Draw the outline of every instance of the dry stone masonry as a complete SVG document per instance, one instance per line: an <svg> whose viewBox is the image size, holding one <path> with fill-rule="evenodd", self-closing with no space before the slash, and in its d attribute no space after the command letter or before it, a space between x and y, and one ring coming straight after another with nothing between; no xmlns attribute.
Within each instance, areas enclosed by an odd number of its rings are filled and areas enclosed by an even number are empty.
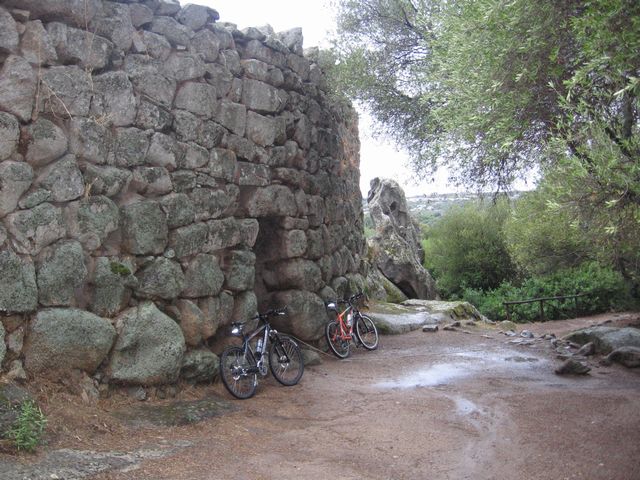
<svg viewBox="0 0 640 480"><path fill-rule="evenodd" d="M303 52L301 29L278 33L267 27L239 30L232 24L219 22L219 12L200 5L180 5L176 0L0 0L0 314L0 359L3 373L18 379L59 370L77 369L105 383L153 385L173 382L181 377L196 381L210 379L218 358L205 347L227 323L248 318L259 308L288 305L290 313L277 326L309 341L319 338L326 320L323 299L340 296L363 285L362 205L359 190L359 150L357 118L352 108L329 99L315 50Z"/></svg>

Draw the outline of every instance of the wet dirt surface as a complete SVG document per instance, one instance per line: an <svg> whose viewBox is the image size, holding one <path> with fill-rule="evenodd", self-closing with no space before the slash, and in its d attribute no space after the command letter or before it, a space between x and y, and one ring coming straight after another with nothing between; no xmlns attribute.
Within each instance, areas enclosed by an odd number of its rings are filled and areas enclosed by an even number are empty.
<svg viewBox="0 0 640 480"><path fill-rule="evenodd" d="M192 395L216 395L233 403L235 411L194 424L173 427L120 425L108 411L113 407L98 404L100 429L87 417L84 426L76 419L84 409L77 407L75 417L67 416L78 436L54 423L56 434L47 448L36 457L19 459L22 465L36 464L52 451L62 448L128 453L136 460L77 477L58 475L54 465L41 468L42 477L26 476L19 478L90 478L99 480L152 479L397 479L484 479L533 480L537 479L640 480L640 371L617 366L601 367L593 360L591 374L579 377L559 377L552 372L560 363L548 341L538 340L531 346L509 345L509 338L497 331L468 327L470 333L441 331L434 333L413 332L395 336L383 336L378 351L355 350L346 361L323 356L323 364L307 368L299 386L282 387L271 378L263 379L254 398L243 401L232 401L221 384L193 389ZM537 335L553 330L557 333L601 322L602 317L526 326ZM0 455L0 465L13 460L8 455ZM52 414L58 407L53 400L48 407ZM148 455L134 454L147 451L156 452Z"/></svg>

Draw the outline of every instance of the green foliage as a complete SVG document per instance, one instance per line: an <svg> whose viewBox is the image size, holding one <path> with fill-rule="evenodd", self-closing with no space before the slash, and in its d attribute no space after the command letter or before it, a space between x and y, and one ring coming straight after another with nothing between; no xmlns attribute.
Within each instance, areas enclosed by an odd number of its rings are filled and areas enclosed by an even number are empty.
<svg viewBox="0 0 640 480"><path fill-rule="evenodd" d="M125 265L121 263L117 262L111 262L110 265L110 269L112 273L122 276L127 276L131 275L131 270Z"/></svg>
<svg viewBox="0 0 640 480"><path fill-rule="evenodd" d="M487 291L476 289L466 289L462 295L463 299L475 305L486 316L495 320L507 319L503 302L586 293L588 295L578 298L576 311L576 301L572 299L551 301L544 304L546 320L566 318L576 315L592 314L628 308L634 305L634 300L624 279L619 273L608 267L603 267L594 262L589 262L575 268L565 269L550 275L530 277L517 287L507 281L495 289ZM526 304L513 306L511 310L511 319L516 322L522 322L540 320L539 302Z"/></svg>
<svg viewBox="0 0 640 480"><path fill-rule="evenodd" d="M512 213L504 226L505 238L509 253L523 273L539 275L549 274L561 269L577 266L590 255L590 246L587 240L588 230L578 222L574 222L574 217L566 209L558 208L553 196L542 188L525 194L515 202Z"/></svg>
<svg viewBox="0 0 640 480"><path fill-rule="evenodd" d="M6 433L6 437L12 440L17 449L29 452L33 452L42 440L47 421L44 414L34 401L29 400L24 402L20 406L20 413L15 423L10 430Z"/></svg>
<svg viewBox="0 0 640 480"><path fill-rule="evenodd" d="M453 207L446 212L437 223L428 229L425 244L425 265L436 279L438 289L445 298L461 293L464 288L488 289L495 288L505 280L513 278L516 272L507 251L503 233L503 226L509 214L510 208L507 200L488 205L472 202L462 206Z"/></svg>

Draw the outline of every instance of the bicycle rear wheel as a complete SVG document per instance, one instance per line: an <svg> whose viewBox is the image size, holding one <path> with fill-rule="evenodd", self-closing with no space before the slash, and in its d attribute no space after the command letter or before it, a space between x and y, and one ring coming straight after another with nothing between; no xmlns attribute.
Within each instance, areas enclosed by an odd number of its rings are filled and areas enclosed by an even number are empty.
<svg viewBox="0 0 640 480"><path fill-rule="evenodd" d="M342 338L340 326L337 321L332 321L327 324L325 329L326 339L333 353L340 358L345 358L349 356L350 350L350 340Z"/></svg>
<svg viewBox="0 0 640 480"><path fill-rule="evenodd" d="M229 392L238 399L246 399L252 397L255 393L257 385L257 372L254 370L249 374L248 369L255 369L254 362L246 356L243 349L239 347L234 346L225 348L220 358L220 372L223 383Z"/></svg>
<svg viewBox="0 0 640 480"><path fill-rule="evenodd" d="M358 315L355 326L355 331L358 338L366 350L373 350L378 347L379 337L377 329L371 318L365 315Z"/></svg>
<svg viewBox="0 0 640 480"><path fill-rule="evenodd" d="M275 379L282 384L286 386L292 386L298 383L303 374L304 369L304 365L302 353L297 343L291 337L279 335L270 345L269 354L269 363L270 369Z"/></svg>

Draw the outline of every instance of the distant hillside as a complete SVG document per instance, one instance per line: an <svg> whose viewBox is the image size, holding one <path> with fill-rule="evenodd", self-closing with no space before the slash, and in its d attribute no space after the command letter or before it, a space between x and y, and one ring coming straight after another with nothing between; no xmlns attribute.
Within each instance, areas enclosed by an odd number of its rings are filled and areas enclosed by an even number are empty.
<svg viewBox="0 0 640 480"><path fill-rule="evenodd" d="M472 193L448 193L444 194L438 193L407 197L407 204L412 215L421 224L431 224L444 214L447 210L453 206L462 204L469 201L474 201L483 198L491 201L492 197L491 193L480 194ZM365 216L365 227L372 227L368 214L368 206L365 199L363 199L363 204ZM511 199L518 198L523 192L516 191L509 194Z"/></svg>

